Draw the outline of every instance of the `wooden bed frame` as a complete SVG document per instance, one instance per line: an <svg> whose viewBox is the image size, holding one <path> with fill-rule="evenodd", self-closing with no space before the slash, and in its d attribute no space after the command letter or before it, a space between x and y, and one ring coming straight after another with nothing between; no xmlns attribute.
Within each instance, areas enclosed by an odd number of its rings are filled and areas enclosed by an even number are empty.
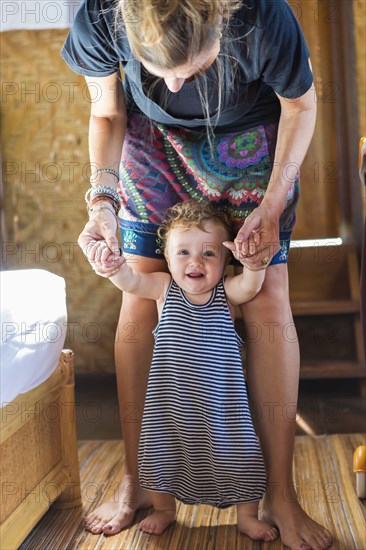
<svg viewBox="0 0 366 550"><path fill-rule="evenodd" d="M74 387L74 353L69 350L63 350L56 371L41 385L15 399L1 408L0 450L1 501L0 524L0 548L18 548L39 520L53 503L60 508L69 508L81 505L81 498L77 444Z"/></svg>

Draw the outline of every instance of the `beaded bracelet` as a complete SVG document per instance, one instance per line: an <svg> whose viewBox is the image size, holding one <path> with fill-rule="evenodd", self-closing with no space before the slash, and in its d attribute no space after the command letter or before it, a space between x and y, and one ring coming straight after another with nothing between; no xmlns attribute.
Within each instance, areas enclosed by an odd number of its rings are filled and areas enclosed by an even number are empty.
<svg viewBox="0 0 366 550"><path fill-rule="evenodd" d="M86 192L85 197L85 201L88 203L93 200L96 196L103 195L105 195L115 199L118 202L120 202L120 198L118 193L116 189L112 187L103 185L99 185L101 186L90 187Z"/></svg>
<svg viewBox="0 0 366 550"><path fill-rule="evenodd" d="M88 213L93 206L97 205L102 202L106 202L111 205L112 209L113 207L113 212L117 217L118 215L121 207L120 203L115 202L112 198L111 201L113 202L109 202L110 197L101 196L97 198L100 200L94 200L90 202L87 206Z"/></svg>
<svg viewBox="0 0 366 550"><path fill-rule="evenodd" d="M115 188L108 186L95 186L97 187L92 187L88 189L85 195L85 200L88 206L90 205L96 197L103 196L109 197L116 203L115 208L117 214L121 206L121 201L118 193Z"/></svg>
<svg viewBox="0 0 366 550"><path fill-rule="evenodd" d="M105 168L101 169L98 169L94 172L93 173L90 178L90 182L93 183L97 178L98 174L105 173L109 173L113 175L117 178L117 181L119 181L119 175L117 171L113 169Z"/></svg>
<svg viewBox="0 0 366 550"><path fill-rule="evenodd" d="M116 201L115 200L114 198L108 196L108 197L104 195L99 195L90 200L88 204L89 207L93 205L93 204L97 204L98 202L102 202L104 201L109 203L110 204L111 204Z"/></svg>
<svg viewBox="0 0 366 550"><path fill-rule="evenodd" d="M87 206L87 210L90 211L91 207L98 204L102 202L106 202L111 205L113 209L116 216L118 216L121 207L121 203L119 201L117 202L114 198L104 195L99 195L88 202Z"/></svg>

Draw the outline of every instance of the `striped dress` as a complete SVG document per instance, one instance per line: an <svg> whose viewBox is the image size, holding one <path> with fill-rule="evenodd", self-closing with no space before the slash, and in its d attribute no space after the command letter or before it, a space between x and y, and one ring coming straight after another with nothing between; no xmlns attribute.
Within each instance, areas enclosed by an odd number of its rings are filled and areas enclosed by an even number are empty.
<svg viewBox="0 0 366 550"><path fill-rule="evenodd" d="M154 331L155 341L154 353L149 378L142 424L139 451L139 472L141 486L149 490L170 493L186 504L208 504L222 509L237 503L256 501L262 497L266 486L266 476L262 457L253 426L250 413L240 351L242 340L236 332L230 315L222 279L214 289L208 302L202 305L193 304L189 301L180 287L172 280L167 294L160 321Z"/></svg>

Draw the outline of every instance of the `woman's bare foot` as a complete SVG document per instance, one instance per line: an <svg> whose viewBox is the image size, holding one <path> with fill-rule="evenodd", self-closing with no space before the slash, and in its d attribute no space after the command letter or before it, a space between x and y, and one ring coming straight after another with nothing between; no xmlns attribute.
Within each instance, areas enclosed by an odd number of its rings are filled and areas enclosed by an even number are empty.
<svg viewBox="0 0 366 550"><path fill-rule="evenodd" d="M310 518L302 508L297 500L295 490L293 490L293 498L284 499L283 495L276 496L267 494L263 500L263 505L261 515L261 519L269 523L278 527L282 543L287 546L292 550L325 550L332 545L332 536L329 531Z"/></svg>
<svg viewBox="0 0 366 550"><path fill-rule="evenodd" d="M135 514L138 509L147 508L151 506L151 497L148 491L143 490L130 476L125 476L119 485L113 497L89 514L85 519L85 529L95 534L104 533L108 535L112 535L131 525Z"/></svg>
<svg viewBox="0 0 366 550"><path fill-rule="evenodd" d="M278 532L276 528L264 521L258 519L258 503L242 503L237 505L237 526L240 532L245 534L254 540L261 540L268 542L275 540L278 536Z"/></svg>
<svg viewBox="0 0 366 550"><path fill-rule="evenodd" d="M175 510L158 510L155 511L141 522L140 525L141 530L147 533L157 535L161 535L169 525L175 521L176 515Z"/></svg>

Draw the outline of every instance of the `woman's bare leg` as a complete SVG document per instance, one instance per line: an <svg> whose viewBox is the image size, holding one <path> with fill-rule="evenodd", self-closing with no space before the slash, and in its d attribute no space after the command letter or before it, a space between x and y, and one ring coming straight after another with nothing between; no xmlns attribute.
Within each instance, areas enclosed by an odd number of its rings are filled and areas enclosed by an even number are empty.
<svg viewBox="0 0 366 550"><path fill-rule="evenodd" d="M261 444L267 472L268 488L263 504L262 518L267 522L278 526L283 543L293 550L323 550L331 545L331 534L307 515L298 502L293 483L292 472L299 374L299 348L289 302L287 267L284 263L268 267L264 284L260 293L250 302L242 306L243 317L247 332L248 384L253 416Z"/></svg>
<svg viewBox="0 0 366 550"><path fill-rule="evenodd" d="M120 317L116 336L115 353L120 417L122 426L125 449L125 474L114 496L107 502L96 509L88 515L85 521L86 528L93 533L115 534L132 523L136 509L149 507L151 503L150 493L140 488L138 480L138 450L140 431L148 377L152 357L153 341L152 331L157 323L157 316L156 303L151 300L140 299L126 293L123 297ZM130 265L136 271L149 272L166 270L166 266L164 261L134 256Z"/></svg>

